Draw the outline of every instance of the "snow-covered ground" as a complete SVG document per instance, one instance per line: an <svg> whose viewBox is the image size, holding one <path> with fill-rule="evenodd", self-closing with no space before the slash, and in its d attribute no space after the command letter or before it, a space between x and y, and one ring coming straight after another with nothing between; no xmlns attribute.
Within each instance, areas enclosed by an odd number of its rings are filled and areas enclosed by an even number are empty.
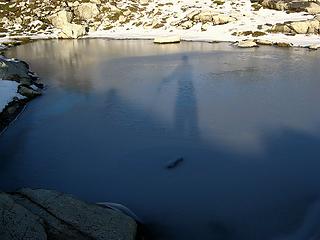
<svg viewBox="0 0 320 240"><path fill-rule="evenodd" d="M2 112L5 107L16 98L21 99L26 98L17 93L17 89L19 84L16 82L15 81L3 80L0 79L0 112Z"/></svg>
<svg viewBox="0 0 320 240"><path fill-rule="evenodd" d="M218 4L214 1L200 0L181 0L177 1L167 0L150 0L145 4L139 4L135 1L125 0L119 0L112 6L108 3L103 3L112 9L108 11L122 12L121 18L113 20L106 15L97 22L90 20L97 28L91 28L88 34L83 38L96 38L135 39L151 39L161 36L179 35L182 40L195 41L223 41L234 42L249 39L255 39L266 40L276 43L289 43L295 46L299 46L304 47L320 43L320 35L304 34L297 34L290 36L279 33L269 33L271 26L289 21L301 21L313 19L315 16L305 12L293 13L262 8L258 10L254 9L250 0L225 0L223 4ZM196 11L202 12L212 12L237 19L225 24L216 25L210 21L206 23L202 21L191 19L189 15ZM20 35L20 37L28 37L35 39L57 38L59 34L59 29L54 29L51 34L45 33ZM240 33L248 31L257 31L265 35L254 37L251 35L244 36ZM11 37L7 36L0 39L0 41L7 41ZM134 11L129 9L138 5L140 7ZM185 27L185 22L189 22L189 26ZM155 27L157 24L162 26Z"/></svg>
<svg viewBox="0 0 320 240"><path fill-rule="evenodd" d="M182 40L193 41L221 41L234 42L247 39L257 39L268 40L275 43L280 42L289 43L295 46L307 46L320 43L320 35L314 35L297 34L293 36L289 36L282 34L273 34L265 32L273 25L290 21L300 21L312 19L314 16L303 12L297 13L289 13L282 11L261 8L257 11L252 8L250 0L226 0L225 4L219 6L214 8L208 5L208 1L204 0L195 1L193 0L182 0L173 5L165 5L169 0L159 0L149 4L146 11L151 11L162 3L161 12L164 18L169 13L174 13L175 18L168 18L167 22L163 28L155 29L134 26L135 21L131 21L123 25L115 27L109 30L100 30L89 33L88 37L103 37L121 39L128 39L132 38L139 39L150 39L161 36L179 35ZM189 29L183 29L180 27L172 26L172 22L184 21L190 13L197 10L206 11L212 11L236 18L238 20L226 24L214 25L209 23L205 31L202 28L203 23L199 22ZM267 34L259 37L245 36L234 36L233 34L239 32L244 32L246 31L257 31L264 32ZM184 11L180 9L187 7L188 5L188 10Z"/></svg>

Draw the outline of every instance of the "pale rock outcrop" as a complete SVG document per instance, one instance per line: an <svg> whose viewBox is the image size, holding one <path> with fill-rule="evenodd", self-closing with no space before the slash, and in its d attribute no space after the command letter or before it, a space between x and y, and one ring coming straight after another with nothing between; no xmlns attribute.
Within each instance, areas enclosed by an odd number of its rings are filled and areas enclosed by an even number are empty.
<svg viewBox="0 0 320 240"><path fill-rule="evenodd" d="M82 3L77 7L75 11L74 11L76 16L83 20L89 20L95 17L99 14L99 10L96 4L94 3Z"/></svg>
<svg viewBox="0 0 320 240"><path fill-rule="evenodd" d="M180 24L180 26L184 29L188 29L192 27L193 26L193 22L191 21L186 21Z"/></svg>
<svg viewBox="0 0 320 240"><path fill-rule="evenodd" d="M72 13L65 10L63 10L59 12L48 17L48 19L51 23L54 26L58 28L63 28L64 26L72 21Z"/></svg>
<svg viewBox="0 0 320 240"><path fill-rule="evenodd" d="M315 18L315 19L308 20L304 21L286 22L282 24L277 24L271 27L270 31L273 32L278 32L290 34L318 34L320 30L320 24L319 20Z"/></svg>
<svg viewBox="0 0 320 240"><path fill-rule="evenodd" d="M207 31L207 30L210 25L209 23L204 23L203 25L202 23L201 30L202 31Z"/></svg>
<svg viewBox="0 0 320 240"><path fill-rule="evenodd" d="M316 33L318 33L319 27L319 21L315 20L311 20L309 21L305 21L293 22L289 24L289 25L293 31L299 34Z"/></svg>
<svg viewBox="0 0 320 240"><path fill-rule="evenodd" d="M320 5L316 3L312 2L308 3L310 4L307 8L306 6L306 11L311 14L319 14L320 12Z"/></svg>
<svg viewBox="0 0 320 240"><path fill-rule="evenodd" d="M69 23L65 25L61 28L62 32L59 35L59 37L64 38L73 38L75 39L86 34L86 30L85 26L79 24Z"/></svg>
<svg viewBox="0 0 320 240"><path fill-rule="evenodd" d="M203 11L198 14L194 16L193 17L194 20L199 21L203 23L211 22L215 25L225 24L231 22L236 21L236 18L232 17L229 16L224 14L218 13L214 11Z"/></svg>
<svg viewBox="0 0 320 240"><path fill-rule="evenodd" d="M228 16L224 14L219 14L214 16L213 15L212 21L214 25L226 24L227 23L231 22L236 21L236 18Z"/></svg>
<svg viewBox="0 0 320 240"><path fill-rule="evenodd" d="M86 34L86 30L85 26L79 24L71 23L72 17L72 13L64 10L61 11L48 17L48 19L52 24L52 25L61 30L59 37L64 38L77 38Z"/></svg>
<svg viewBox="0 0 320 240"><path fill-rule="evenodd" d="M193 11L187 14L187 18L191 20L193 20L195 16L199 14L201 11L199 10L193 10Z"/></svg>

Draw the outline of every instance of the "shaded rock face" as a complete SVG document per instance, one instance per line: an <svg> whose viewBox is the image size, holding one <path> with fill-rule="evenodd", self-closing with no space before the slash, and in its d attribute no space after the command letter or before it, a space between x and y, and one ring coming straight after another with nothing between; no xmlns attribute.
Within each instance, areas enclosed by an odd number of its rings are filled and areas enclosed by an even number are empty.
<svg viewBox="0 0 320 240"><path fill-rule="evenodd" d="M20 93L20 97L16 97L2 110L0 110L0 133L12 120L16 119L15 118L23 108L26 103L33 98L41 95L40 89L44 87L39 81L39 79L30 69L27 63L14 59L7 59L0 55L0 81L4 80L8 80L17 82L18 84L17 92Z"/></svg>
<svg viewBox="0 0 320 240"><path fill-rule="evenodd" d="M77 24L71 23L69 23L65 25L61 28L62 32L59 35L59 37L64 38L71 38L75 39L86 34L86 30L85 26Z"/></svg>
<svg viewBox="0 0 320 240"><path fill-rule="evenodd" d="M23 189L13 193L8 194L4 193L0 193L0 212L6 216L0 224L0 240L6 240L17 239L21 240L32 239L65 240L69 239L86 240L135 240L137 225L133 219L119 212L93 204L86 203L75 198L70 195L48 190L40 190ZM14 238L9 234L13 227L16 234L20 238ZM13 221L25 223L12 225ZM25 231L28 235L24 236Z"/></svg>
<svg viewBox="0 0 320 240"><path fill-rule="evenodd" d="M0 77L1 79L10 80L16 81L23 84L30 84L37 79L32 76L34 75L29 69L29 68L28 64L22 61L14 60L9 60L5 58L0 56Z"/></svg>
<svg viewBox="0 0 320 240"><path fill-rule="evenodd" d="M12 198L8 195L4 193L0 193L0 214L1 218L0 225L0 239L5 240L10 240L19 239L23 240L26 239L43 240L47 239L44 227L40 222L40 219L29 211L20 205L15 203Z"/></svg>
<svg viewBox="0 0 320 240"><path fill-rule="evenodd" d="M31 71L28 64L23 61L18 60L14 59L6 59L5 57L1 56L0 57L0 80L8 80L15 81L22 85L24 85L28 87L34 85L41 88L42 84L39 82L39 78L35 75L35 73Z"/></svg>

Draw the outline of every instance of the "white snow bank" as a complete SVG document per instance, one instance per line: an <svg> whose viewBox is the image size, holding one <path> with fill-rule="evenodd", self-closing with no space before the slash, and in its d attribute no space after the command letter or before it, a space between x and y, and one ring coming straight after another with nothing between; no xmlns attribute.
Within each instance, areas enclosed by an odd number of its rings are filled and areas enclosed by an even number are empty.
<svg viewBox="0 0 320 240"><path fill-rule="evenodd" d="M8 104L9 103L14 100L15 96L16 97L20 99L23 99L24 97L18 93L17 94L17 89L19 84L17 82L6 80L1 80L0 78L0 112L4 111L3 110Z"/></svg>

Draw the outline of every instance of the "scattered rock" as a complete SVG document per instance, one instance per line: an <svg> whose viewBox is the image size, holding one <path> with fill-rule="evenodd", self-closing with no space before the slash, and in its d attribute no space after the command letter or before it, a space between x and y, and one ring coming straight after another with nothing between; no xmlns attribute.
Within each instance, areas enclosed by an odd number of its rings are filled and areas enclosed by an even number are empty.
<svg viewBox="0 0 320 240"><path fill-rule="evenodd" d="M279 47L291 47L293 46L289 43L283 42L276 42L278 43L273 44Z"/></svg>
<svg viewBox="0 0 320 240"><path fill-rule="evenodd" d="M191 21L186 21L182 23L181 24L180 26L185 29L188 29L192 27L193 26L193 22Z"/></svg>
<svg viewBox="0 0 320 240"><path fill-rule="evenodd" d="M240 48L247 48L258 47L258 45L255 41L251 40L244 40L239 42L238 41L237 46Z"/></svg>
<svg viewBox="0 0 320 240"><path fill-rule="evenodd" d="M201 31L207 31L207 30L210 25L207 23L203 24L201 26Z"/></svg>
<svg viewBox="0 0 320 240"><path fill-rule="evenodd" d="M315 19L303 21L287 22L286 22L282 24L277 24L271 27L270 32L274 32L276 33L278 32L288 34L318 34L320 31L320 24L319 20L315 18Z"/></svg>
<svg viewBox="0 0 320 240"><path fill-rule="evenodd" d="M15 82L15 86L19 87L16 91L22 95L17 94L17 96L3 108L1 105L0 114L0 132L4 130L8 126L11 121L15 119L26 103L33 98L42 94L39 88L43 88L43 84L39 82L39 79L36 74L31 71L27 63L14 59L7 59L0 55L0 81L4 80L3 79Z"/></svg>
<svg viewBox="0 0 320 240"><path fill-rule="evenodd" d="M199 21L203 23L211 22L213 25L217 25L224 24L231 22L236 21L236 18L228 16L229 15L218 13L215 11L210 10L208 11L202 11L198 14L192 17L195 21Z"/></svg>
<svg viewBox="0 0 320 240"><path fill-rule="evenodd" d="M258 45L273 45L273 42L268 40L258 39L255 41Z"/></svg>
<svg viewBox="0 0 320 240"><path fill-rule="evenodd" d="M34 89L30 86L26 85L19 85L18 88L18 93L19 93L23 96L24 96L30 99L34 98L41 95L42 93L38 90Z"/></svg>

